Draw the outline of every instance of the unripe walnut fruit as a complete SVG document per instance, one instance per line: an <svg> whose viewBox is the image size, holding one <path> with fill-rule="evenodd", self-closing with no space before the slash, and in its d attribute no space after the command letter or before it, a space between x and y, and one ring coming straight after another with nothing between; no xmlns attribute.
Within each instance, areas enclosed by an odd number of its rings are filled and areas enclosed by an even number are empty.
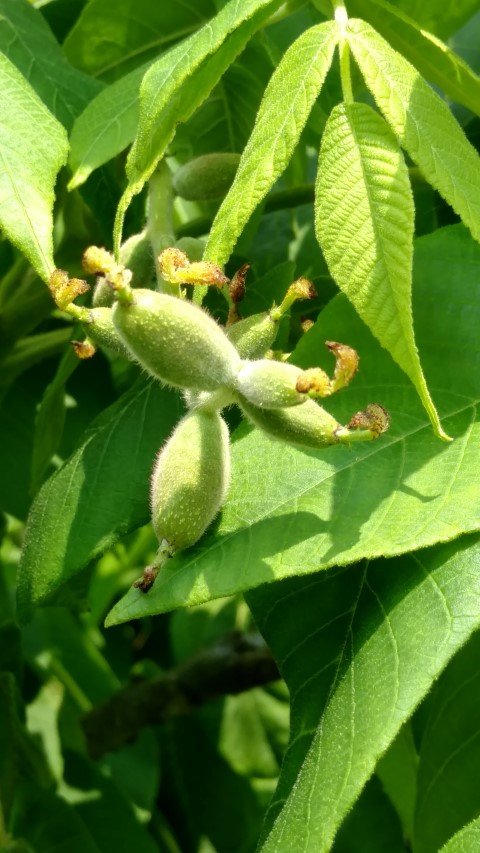
<svg viewBox="0 0 480 853"><path fill-rule="evenodd" d="M255 361L245 361L237 375L235 387L238 392L251 403L259 408L274 409L299 405L305 401L305 394L296 391L296 384L303 371L294 365L267 359L262 359Z"/></svg>
<svg viewBox="0 0 480 853"><path fill-rule="evenodd" d="M271 349L276 337L278 329L278 320L274 320L269 311L252 315L233 324L227 328L226 332L229 339L235 346L238 352L243 359L257 359L262 358L269 349Z"/></svg>
<svg viewBox="0 0 480 853"><path fill-rule="evenodd" d="M153 470L151 481L151 497L152 525L160 543L164 540L177 551L195 544L213 520L226 498L230 476L229 436L227 426L218 412L198 409L188 414L180 421L171 437L160 451Z"/></svg>
<svg viewBox="0 0 480 853"><path fill-rule="evenodd" d="M196 158L182 166L178 170L173 176L173 186L176 194L187 200L194 201L204 201L223 197L227 192L234 178L240 159L240 155L233 153L210 153Z"/></svg>
<svg viewBox="0 0 480 853"><path fill-rule="evenodd" d="M185 300L148 290L139 289L131 292L132 302L117 302L113 310L113 322L121 339L133 357L150 373L166 383L188 389L211 391L225 385L231 385L241 363L238 353L216 322L202 309Z"/></svg>
<svg viewBox="0 0 480 853"><path fill-rule="evenodd" d="M247 418L256 426L261 428L270 436L286 442L315 449L329 446L337 442L336 431L341 430L346 431L329 413L312 400L308 399L298 406L280 409L262 409L255 406L245 399L239 398L239 404Z"/></svg>
<svg viewBox="0 0 480 853"><path fill-rule="evenodd" d="M88 337L95 345L121 355L125 358L131 360L131 356L129 351L120 338L113 323L112 308L106 307L94 307L89 312L89 322L84 322L84 328Z"/></svg>

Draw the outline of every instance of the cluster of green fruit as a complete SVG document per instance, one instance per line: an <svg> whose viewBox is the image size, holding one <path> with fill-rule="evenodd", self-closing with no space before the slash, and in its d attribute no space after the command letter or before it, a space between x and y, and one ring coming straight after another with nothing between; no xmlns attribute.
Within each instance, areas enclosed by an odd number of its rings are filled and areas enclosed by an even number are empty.
<svg viewBox="0 0 480 853"><path fill-rule="evenodd" d="M69 278L61 269L54 272L49 285L58 305L80 319L89 338L76 349L81 358L90 356L97 345L111 349L137 362L150 374L162 382L183 389L188 411L157 456L151 479L152 524L160 544L157 560L138 585L145 592L151 587L156 569L171 554L196 544L225 501L230 479L229 434L220 410L235 402L250 421L274 438L311 448L321 448L334 444L374 439L388 428L388 413L376 403L355 415L347 426L343 426L311 398L328 396L348 384L358 368L358 354L348 346L327 341L337 363L332 379L320 368L305 370L269 356L281 318L296 299L310 297L313 286L305 279L299 279L289 289L280 307L239 320L233 302L230 317L234 322L222 329L206 311L185 298L184 284L211 284L222 287L228 282L221 269L210 262L192 262L178 249L166 249L158 259L163 280L179 287L179 297L131 286L132 274L103 249L90 246L83 258L85 272L103 277L101 283L107 282L113 297L113 306L81 308L73 304L74 297L85 289L84 281ZM230 294L243 290L244 267L230 284Z"/></svg>

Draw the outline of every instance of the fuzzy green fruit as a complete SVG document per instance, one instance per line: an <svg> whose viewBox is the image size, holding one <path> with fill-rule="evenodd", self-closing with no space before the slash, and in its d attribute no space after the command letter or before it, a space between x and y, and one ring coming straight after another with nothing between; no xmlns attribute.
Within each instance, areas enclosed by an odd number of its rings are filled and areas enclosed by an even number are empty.
<svg viewBox="0 0 480 853"><path fill-rule="evenodd" d="M240 155L233 153L210 153L196 158L180 167L173 177L173 186L177 195L186 200L195 201L204 201L218 199L226 195L233 181L240 159Z"/></svg>
<svg viewBox="0 0 480 853"><path fill-rule="evenodd" d="M245 361L237 375L235 390L252 404L259 408L274 409L299 405L306 400L306 395L296 390L296 384L303 371L294 365L267 359L261 359L256 361Z"/></svg>
<svg viewBox="0 0 480 853"><path fill-rule="evenodd" d="M226 333L228 338L232 342L243 359L261 359L269 349L271 349L276 337L278 329L278 320L274 320L270 312L262 312L238 321L227 328Z"/></svg>
<svg viewBox="0 0 480 853"><path fill-rule="evenodd" d="M95 307L89 311L89 321L83 323L85 331L90 341L97 346L123 356L131 361L131 354L119 337L113 322L113 313L112 308L106 307Z"/></svg>
<svg viewBox="0 0 480 853"><path fill-rule="evenodd" d="M133 357L150 373L166 383L183 388L208 391L232 384L241 363L238 353L216 322L202 309L185 300L147 290L135 290L131 292L131 302L117 302L113 309L113 322L121 339Z"/></svg>
<svg viewBox="0 0 480 853"><path fill-rule="evenodd" d="M272 437L286 442L311 448L323 448L336 443L342 439L337 437L337 431L346 432L344 428L327 412L312 400L307 400L300 405L284 409L262 409L255 406L245 399L239 398L239 404L247 419Z"/></svg>
<svg viewBox="0 0 480 853"><path fill-rule="evenodd" d="M229 439L228 428L218 412L198 409L188 414L180 421L171 437L160 452L153 470L151 482L151 497L152 525L161 545L164 540L176 551L193 546L213 520L224 502L228 489L230 473Z"/></svg>

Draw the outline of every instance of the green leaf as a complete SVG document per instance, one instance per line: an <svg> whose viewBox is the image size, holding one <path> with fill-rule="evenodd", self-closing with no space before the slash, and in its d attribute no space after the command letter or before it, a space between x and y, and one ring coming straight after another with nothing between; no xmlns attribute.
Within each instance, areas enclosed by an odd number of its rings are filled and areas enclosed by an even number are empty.
<svg viewBox="0 0 480 853"><path fill-rule="evenodd" d="M43 369L35 369L21 376L9 389L1 401L0 410L0 509L22 520L26 518L30 504L30 487L32 458L34 439L34 426L36 409L41 400L45 385L50 379L50 372L45 376Z"/></svg>
<svg viewBox="0 0 480 853"><path fill-rule="evenodd" d="M59 168L65 163L68 149L65 130L47 109L26 80L6 57L0 53L0 112L3 116L0 131L0 224L8 238L23 252L42 278L47 281L53 268L52 212L54 197L54 185Z"/></svg>
<svg viewBox="0 0 480 853"><path fill-rule="evenodd" d="M19 786L22 779L27 778L33 783L40 797L42 788L49 786L52 781L42 753L37 743L29 735L22 720L23 711L22 704L14 677L10 672L0 672L0 746L2 758L0 765L0 799L2 814L7 823L11 812L14 821L17 810L17 798Z"/></svg>
<svg viewBox="0 0 480 853"><path fill-rule="evenodd" d="M149 64L136 69L105 88L91 101L75 122L71 135L69 165L73 174L67 188L71 190L83 184L94 170L114 157L127 147L134 138L138 122L138 97L140 84Z"/></svg>
<svg viewBox="0 0 480 853"><path fill-rule="evenodd" d="M480 636L478 632L449 664L428 700L430 711L426 728L421 742L416 804L414 846L416 853L436 853L449 838L463 826L476 817L480 811L480 791L477 782L480 757L480 670L479 666ZM475 571L473 561L470 571Z"/></svg>
<svg viewBox="0 0 480 853"><path fill-rule="evenodd" d="M413 382L428 413L437 436L446 439L422 372L414 337L411 298L414 216L413 198L407 168L397 141L382 118L366 104L338 104L331 113L322 140L316 186L315 215L317 236L333 277L369 328Z"/></svg>
<svg viewBox="0 0 480 853"><path fill-rule="evenodd" d="M427 377L449 429L457 440L448 445L440 444L432 433L413 387L387 353L383 351L343 296L336 297L321 314L316 325L303 337L292 359L301 366L320 364L331 371L328 354L322 359L325 339L346 342L359 351L361 371L349 387L328 400L328 408L343 422L372 400L385 405L392 417L391 430L374 443L317 451L301 450L269 439L256 430L246 435L244 427L232 447L232 487L218 527L193 549L173 558L164 566L148 596L132 589L108 615L108 625L232 594L267 582L382 555L393 556L480 529L480 497L477 490L476 461L480 448L480 428L475 402L480 399L479 340L480 305L471 298L480 267L480 248L460 225L438 231L417 241L414 313L418 339Z"/></svg>
<svg viewBox="0 0 480 853"><path fill-rule="evenodd" d="M1 384L8 384L17 376L42 361L63 352L71 336L71 327L66 327L25 337L18 341L7 356L0 363L2 377Z"/></svg>
<svg viewBox="0 0 480 853"><path fill-rule="evenodd" d="M385 559L319 574L309 579L298 578L258 590L247 597L256 622L271 647L290 690L292 709L292 726L290 746L285 757L279 786L267 816L262 853L286 853L293 849L299 853L323 853L329 850L336 832L373 771L377 761L453 655L480 624L480 576L477 569L480 556L480 544L478 534L389 561Z"/></svg>
<svg viewBox="0 0 480 853"><path fill-rule="evenodd" d="M240 9L237 0L231 1L203 28L162 57L149 69L143 79L140 92L140 113L137 135L129 155L126 169L129 183L119 205L116 221L114 242L118 252L125 213L133 196L139 193L159 162L173 137L177 123L188 119L214 88L224 72L243 49L252 35L261 27L279 4L280 0L244 0Z"/></svg>
<svg viewBox="0 0 480 853"><path fill-rule="evenodd" d="M377 766L376 771L382 783L383 788L389 797L402 821L405 838L413 840L413 827L416 796L418 765L418 756L414 740L411 723L407 723L402 728L390 747Z"/></svg>
<svg viewBox="0 0 480 853"><path fill-rule="evenodd" d="M83 569L93 557L98 555L120 536L148 522L149 476L155 453L164 441L179 415L178 398L155 383L142 380L102 414L96 425L86 433L80 446L60 470L45 483L35 499L28 521L24 549L19 570L18 602L20 610L27 617L32 606L46 601L63 583Z"/></svg>
<svg viewBox="0 0 480 853"><path fill-rule="evenodd" d="M34 494L39 486L47 469L51 459L58 449L62 436L65 418L65 383L80 363L73 348L69 348L63 355L54 378L47 387L41 401L36 414L31 479L32 485L31 492Z"/></svg>
<svg viewBox="0 0 480 853"><path fill-rule="evenodd" d="M424 29L414 20L403 14L401 10L384 0L351 0L348 4L351 14L367 21L397 50L415 66L420 73L447 94L452 100L462 104L478 115L480 114L480 79L464 61L445 44Z"/></svg>
<svg viewBox="0 0 480 853"><path fill-rule="evenodd" d="M397 4L401 10L412 18L423 28L435 34L445 40L454 33L473 15L480 10L479 0L445 0L441 4L436 0L397 0Z"/></svg>
<svg viewBox="0 0 480 853"><path fill-rule="evenodd" d="M142 825L135 815L131 804L113 780L106 778L94 764L83 757L71 751L66 751L65 778L66 784L64 794L65 799L70 802L73 809L102 853L130 853L133 849L143 853L158 853L158 848L146 827ZM97 796L92 796L92 792L96 792Z"/></svg>
<svg viewBox="0 0 480 853"><path fill-rule="evenodd" d="M474 238L480 241L480 157L466 137L445 103L422 78L411 64L399 54L367 23L359 20L350 20L345 31L353 54L379 108L412 159L417 163L425 177L441 194L470 229Z"/></svg>
<svg viewBox="0 0 480 853"><path fill-rule="evenodd" d="M382 787L377 778L373 777L367 784L360 797L342 825L333 845L332 849L333 853L387 853L405 853L405 846L399 820L391 804L383 791Z"/></svg>
<svg viewBox="0 0 480 853"><path fill-rule="evenodd" d="M440 853L472 853L480 847L480 817L478 817L453 836L441 849Z"/></svg>
<svg viewBox="0 0 480 853"><path fill-rule="evenodd" d="M163 771L168 782L168 794L174 796L180 812L177 818L180 850L199 850L199 838L206 835L211 841L213 850L234 853L254 850L261 824L262 812L246 777L234 772L218 750L215 738L217 732L211 730L204 718L193 715L188 718L180 718L162 727L161 751L163 762Z"/></svg>
<svg viewBox="0 0 480 853"><path fill-rule="evenodd" d="M76 116L80 114L90 99L102 88L102 84L89 77L70 65L40 11L36 9L26 0L0 0L0 49L25 77L54 116L69 130Z"/></svg>
<svg viewBox="0 0 480 853"><path fill-rule="evenodd" d="M326 22L310 29L297 39L287 52L278 66L265 92L251 137L243 153L235 179L215 218L205 252L205 258L222 265L227 261L236 242L252 213L287 166L315 101L319 94L331 63L338 36L338 25L334 22Z"/></svg>
<svg viewBox="0 0 480 853"><path fill-rule="evenodd" d="M89 0L64 42L66 56L72 64L94 76L103 76L111 80L124 75L137 66L156 56L177 41L185 38L204 24L215 12L215 4L210 0L197 0L193 5L186 0L176 0L175 4L145 0L124 0L120 3L115 0Z"/></svg>
<svg viewBox="0 0 480 853"><path fill-rule="evenodd" d="M26 780L19 788L16 799L13 824L11 830L14 836L27 839L36 853L63 853L68 850L68 853L103 853L102 847L98 846L85 825L74 809L61 798L50 792L40 790Z"/></svg>

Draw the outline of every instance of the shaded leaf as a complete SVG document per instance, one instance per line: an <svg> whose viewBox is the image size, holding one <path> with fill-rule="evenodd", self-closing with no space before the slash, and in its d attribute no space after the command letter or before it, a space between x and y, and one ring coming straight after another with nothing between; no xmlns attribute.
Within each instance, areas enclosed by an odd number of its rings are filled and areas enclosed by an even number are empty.
<svg viewBox="0 0 480 853"><path fill-rule="evenodd" d="M413 198L407 168L395 137L381 117L366 104L338 104L329 117L322 140L316 186L315 213L317 237L322 248L333 278L355 307L359 315L414 383L438 436L446 439L423 375L414 338L411 296L414 220Z"/></svg>
<svg viewBox="0 0 480 853"><path fill-rule="evenodd" d="M411 723L406 723L402 728L390 747L377 766L376 772L382 783L384 789L394 806L402 822L405 838L413 841L413 827L417 785L418 757L413 736Z"/></svg>
<svg viewBox="0 0 480 853"><path fill-rule="evenodd" d="M326 339L347 342L360 353L360 373L349 387L328 400L328 408L343 422L369 402L378 401L390 411L391 429L375 443L315 451L301 450L266 438L260 431L242 432L232 448L232 487L218 527L195 548L173 558L162 570L148 596L132 589L108 615L109 625L230 594L286 577L382 555L393 556L480 529L480 498L477 487L476 468L480 437L476 402L480 397L479 305L470 298L480 270L480 248L460 225L418 239L415 260L414 314L419 346L427 376L448 430L457 440L445 446L433 436L415 392L404 375L372 337L343 296L335 298L320 315L318 322L302 339L292 359L302 367L318 364L331 371L323 343Z"/></svg>
<svg viewBox="0 0 480 853"><path fill-rule="evenodd" d="M457 833L441 848L441 853L471 853L480 846L480 817L467 825Z"/></svg>
<svg viewBox="0 0 480 853"><path fill-rule="evenodd" d="M300 853L323 853L331 849L332 840L382 754L453 655L480 625L480 543L478 534L388 561L384 559L264 587L247 596L256 622L271 647L289 687L292 706L291 742L283 765L279 787L267 815L263 853L282 853L294 849Z"/></svg>
<svg viewBox="0 0 480 853"><path fill-rule="evenodd" d="M398 0L397 4L401 10L412 18L420 25L441 38L446 39L455 32L474 14L480 9L478 0L446 0L441 5L435 0Z"/></svg>
<svg viewBox="0 0 480 853"><path fill-rule="evenodd" d="M25 77L54 116L69 130L76 116L80 114L91 98L102 88L102 84L74 68L67 60L40 11L36 9L26 0L0 0L0 49Z"/></svg>
<svg viewBox="0 0 480 853"><path fill-rule="evenodd" d="M238 239L251 215L287 166L315 101L319 94L331 63L338 36L338 25L334 22L327 22L311 28L290 47L278 66L265 92L251 137L242 155L235 179L214 220L205 252L205 257L219 264L224 264L228 259Z"/></svg>
<svg viewBox="0 0 480 853"><path fill-rule="evenodd" d="M94 170L116 156L133 141L138 123L138 100L140 84L149 64L136 69L105 88L91 101L75 122L71 135L70 146L69 165L73 174L67 187L71 190L83 184Z"/></svg>
<svg viewBox="0 0 480 853"><path fill-rule="evenodd" d="M360 797L342 825L336 838L332 848L333 853L387 853L406 853L399 819L384 792L377 778L373 777L367 784Z"/></svg>
<svg viewBox="0 0 480 853"><path fill-rule="evenodd" d="M416 805L414 847L416 853L436 853L451 836L480 813L480 793L477 783L480 754L480 636L478 632L452 661L434 689L428 700L430 712L425 732L421 742Z"/></svg>
<svg viewBox="0 0 480 853"><path fill-rule="evenodd" d="M64 793L65 799L71 802L74 811L78 816L102 853L130 853L133 849L141 853L157 853L158 848L151 836L135 815L131 804L117 786L113 780L107 778L91 763L81 756L68 750L65 762L65 781L68 787ZM92 796L92 792L96 792L96 796Z"/></svg>
<svg viewBox="0 0 480 853"><path fill-rule="evenodd" d="M475 113L480 115L480 79L464 61L448 46L422 28L418 21L403 15L401 9L384 0L351 0L348 4L351 14L367 21L397 50L416 67L421 74L448 95L452 100L462 104Z"/></svg>
<svg viewBox="0 0 480 853"><path fill-rule="evenodd" d="M95 556L99 554L118 538L148 521L149 476L154 456L178 418L180 407L176 403L177 398L157 384L141 380L115 404L107 409L85 436L83 442L62 468L45 483L35 499L28 521L23 555L19 573L18 601L20 609L26 616L33 605L46 601L60 585L79 572Z"/></svg>
<svg viewBox="0 0 480 853"><path fill-rule="evenodd" d="M123 0L122 4L114 0L89 0L64 42L65 53L72 64L95 76L103 76L111 80L124 75L137 66L144 63L177 41L186 37L203 25L208 18L215 13L215 4L210 0L198 0L193 4L183 0L176 0L175 4L161 2L153 3L148 0Z"/></svg>
<svg viewBox="0 0 480 853"><path fill-rule="evenodd" d="M34 494L42 480L52 457L59 448L65 420L65 384L67 380L80 363L73 349L69 348L64 354L59 363L55 376L46 389L37 411L35 421L35 431L32 462L31 480L32 486L30 491Z"/></svg>
<svg viewBox="0 0 480 853"><path fill-rule="evenodd" d="M224 72L243 49L252 35L262 26L279 4L280 0L244 0L240 9L236 0L230 0L212 20L199 31L159 59L147 72L143 79L140 92L140 111L137 135L128 157L126 170L129 183L118 208L115 230L115 246L119 248L124 217L127 208L134 195L138 194L154 170L174 135L176 124L189 118L215 87Z"/></svg>
<svg viewBox="0 0 480 853"><path fill-rule="evenodd" d="M470 229L475 239L480 240L480 157L466 137L445 103L422 78L411 64L398 53L367 23L359 20L350 20L346 32L353 55L379 108L411 158L417 163L426 179L436 188Z"/></svg>
<svg viewBox="0 0 480 853"><path fill-rule="evenodd" d="M47 281L53 268L52 212L55 180L60 167L65 163L68 149L65 130L47 109L26 80L15 67L4 55L0 54L0 111L3 117L0 132L0 223L7 237L23 252L42 278Z"/></svg>

